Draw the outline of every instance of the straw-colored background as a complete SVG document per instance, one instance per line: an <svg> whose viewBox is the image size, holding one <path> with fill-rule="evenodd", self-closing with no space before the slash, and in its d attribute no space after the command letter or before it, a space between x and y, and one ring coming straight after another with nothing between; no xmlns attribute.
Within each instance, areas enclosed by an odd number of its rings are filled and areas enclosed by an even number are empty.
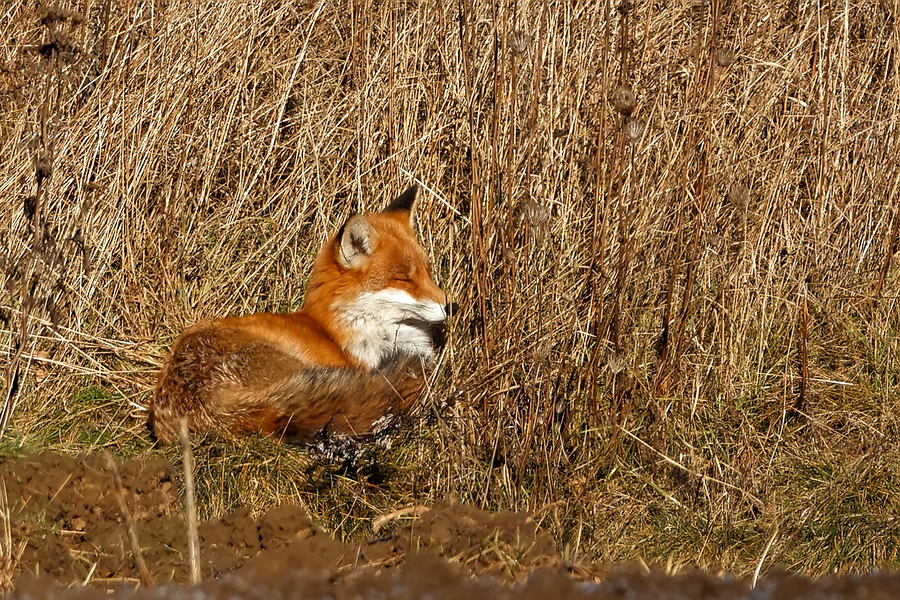
<svg viewBox="0 0 900 600"><path fill-rule="evenodd" d="M894 2L560 1L540 0L146 1L79 0L64 5L87 18L49 19L32 1L13 0L0 9L0 181L2 346L7 356L4 453L50 448L75 452L106 447L131 455L154 454L141 412L166 347L183 327L204 317L300 308L311 258L328 236L354 211L379 208L414 180L424 187L418 222L441 284L461 306L430 402L457 399L454 407L407 437L369 468L347 473L309 464L303 451L253 438L198 448L203 511L208 516L245 502L259 509L285 501L306 504L321 523L348 536L360 533L380 511L452 496L490 508L532 510L573 560L638 558L751 573L760 562L812 574L899 565L900 556L900 402L897 398L897 216L900 16ZM609 98L624 83L638 96L628 119Z"/></svg>

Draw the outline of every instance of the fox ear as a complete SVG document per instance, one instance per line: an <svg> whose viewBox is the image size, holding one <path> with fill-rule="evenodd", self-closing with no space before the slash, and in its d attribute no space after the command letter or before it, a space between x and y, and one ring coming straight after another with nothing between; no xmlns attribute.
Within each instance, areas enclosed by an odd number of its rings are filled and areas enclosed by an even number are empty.
<svg viewBox="0 0 900 600"><path fill-rule="evenodd" d="M419 189L418 185L414 184L389 204L382 212L386 213L403 212L401 211L411 212L414 203L418 195Z"/></svg>
<svg viewBox="0 0 900 600"><path fill-rule="evenodd" d="M364 215L358 214L353 216L342 226L337 235L337 260L344 268L357 268L361 266L366 257L372 254L374 233L370 224Z"/></svg>

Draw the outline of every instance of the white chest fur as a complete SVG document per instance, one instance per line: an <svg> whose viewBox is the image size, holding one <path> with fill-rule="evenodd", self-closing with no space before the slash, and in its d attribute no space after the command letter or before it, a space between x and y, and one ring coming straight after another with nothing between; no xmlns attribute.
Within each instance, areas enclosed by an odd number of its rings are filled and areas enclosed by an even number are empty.
<svg viewBox="0 0 900 600"><path fill-rule="evenodd" d="M387 289L381 291L364 293L344 307L337 308L344 323L354 334L344 350L371 368L377 368L384 359L397 354L421 357L429 361L434 355L430 326L444 321L447 317L444 306L432 300L417 300L402 290Z"/></svg>

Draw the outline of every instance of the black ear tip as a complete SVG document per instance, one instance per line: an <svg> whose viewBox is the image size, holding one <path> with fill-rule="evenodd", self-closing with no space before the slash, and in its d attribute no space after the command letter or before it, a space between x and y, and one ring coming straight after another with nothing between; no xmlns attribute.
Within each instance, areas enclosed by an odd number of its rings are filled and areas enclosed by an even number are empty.
<svg viewBox="0 0 900 600"><path fill-rule="evenodd" d="M410 211L418 195L419 189L418 184L414 184L405 191L388 205L382 212L389 213L389 212Z"/></svg>

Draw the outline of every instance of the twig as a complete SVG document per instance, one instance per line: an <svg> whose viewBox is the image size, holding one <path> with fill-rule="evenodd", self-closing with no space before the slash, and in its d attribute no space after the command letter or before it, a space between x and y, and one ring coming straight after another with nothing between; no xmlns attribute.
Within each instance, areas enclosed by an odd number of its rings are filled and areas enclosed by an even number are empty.
<svg viewBox="0 0 900 600"><path fill-rule="evenodd" d="M85 579L82 583L82 587L87 586L90 582L94 574L99 563L96 560L92 565Z"/></svg>
<svg viewBox="0 0 900 600"><path fill-rule="evenodd" d="M778 533L777 525L767 544L756 568L754 574L751 585L752 588L755 588L758 580L759 575L761 571L762 566L775 540Z"/></svg>
<svg viewBox="0 0 900 600"><path fill-rule="evenodd" d="M373 519L372 526L373 533L376 533L389 522L404 516L411 515L415 518L420 516L425 513L430 509L424 506L420 505L419 506L409 507L393 511L389 513L381 515Z"/></svg>
<svg viewBox="0 0 900 600"><path fill-rule="evenodd" d="M11 517L9 507L7 491L5 483L5 479L0 479L0 525L2 525L2 532L0 532L0 567L7 568L12 562L13 546L11 532Z"/></svg>
<svg viewBox="0 0 900 600"><path fill-rule="evenodd" d="M116 464L111 454L106 450L104 454L108 467L113 476L117 501L121 512L126 522L128 532L129 540L134 558L140 574L141 583L146 587L154 587L154 582L144 561L139 542L136 523L127 506L124 495L124 487Z"/></svg>
<svg viewBox="0 0 900 600"><path fill-rule="evenodd" d="M194 462L188 428L187 418L181 418L179 426L179 438L183 453L186 505L186 514L188 530L190 572L190 584L198 584L201 580L201 576L199 560L199 540L197 514L195 496L195 490L193 476Z"/></svg>

